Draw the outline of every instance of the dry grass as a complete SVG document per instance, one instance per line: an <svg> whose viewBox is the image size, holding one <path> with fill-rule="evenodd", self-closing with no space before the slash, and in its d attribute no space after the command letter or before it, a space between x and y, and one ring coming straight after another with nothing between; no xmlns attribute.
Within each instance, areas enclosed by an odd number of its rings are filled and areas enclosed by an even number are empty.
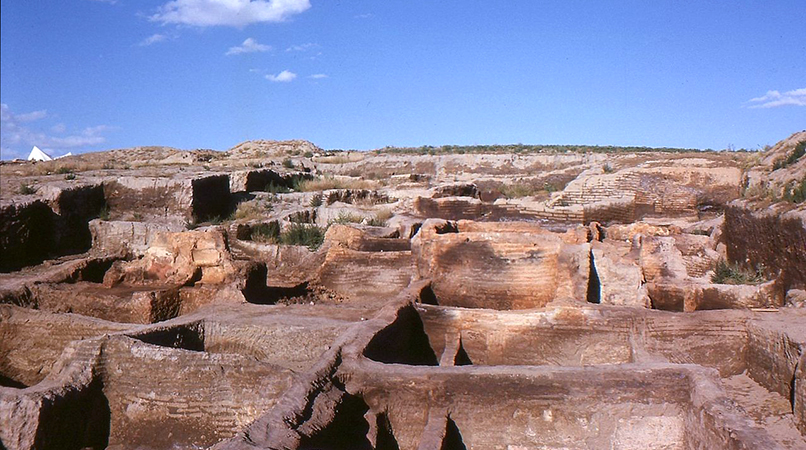
<svg viewBox="0 0 806 450"><path fill-rule="evenodd" d="M42 176L54 174L64 174L90 171L104 168L104 164L100 162L94 163L58 160L52 160L54 161L32 162L4 166L2 171L3 175L13 175L22 177L29 176Z"/></svg>
<svg viewBox="0 0 806 450"><path fill-rule="evenodd" d="M271 210L270 205L263 205L254 200L239 203L234 214L234 218L237 220L255 220L265 218L266 214Z"/></svg>
<svg viewBox="0 0 806 450"><path fill-rule="evenodd" d="M343 224L358 223L362 223L364 219L364 216L354 213L341 211L337 218L331 220L330 223Z"/></svg>
<svg viewBox="0 0 806 450"><path fill-rule="evenodd" d="M354 152L344 153L335 155L319 157L315 158L314 162L318 163L327 164L342 164L361 161L365 158L365 154Z"/></svg>
<svg viewBox="0 0 806 450"><path fill-rule="evenodd" d="M376 187L376 183L364 180L347 179L330 177L326 177L312 180L304 180L300 182L297 187L297 190L303 192L319 191L335 189L372 189Z"/></svg>
<svg viewBox="0 0 806 450"><path fill-rule="evenodd" d="M394 216L393 212L388 209L383 209L378 211L375 216L367 220L367 225L374 226L383 227L387 226L388 220Z"/></svg>

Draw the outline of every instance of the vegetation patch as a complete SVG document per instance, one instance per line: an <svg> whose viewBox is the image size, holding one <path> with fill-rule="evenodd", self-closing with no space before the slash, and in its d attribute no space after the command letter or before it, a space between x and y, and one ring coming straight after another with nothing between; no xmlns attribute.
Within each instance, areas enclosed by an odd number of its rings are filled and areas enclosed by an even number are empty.
<svg viewBox="0 0 806 450"><path fill-rule="evenodd" d="M264 189L266 193L267 192L271 194L275 194L288 193L292 192L292 189L282 185L276 184L273 182L269 182Z"/></svg>
<svg viewBox="0 0 806 450"><path fill-rule="evenodd" d="M806 152L806 141L802 141L797 144L794 150L784 158L776 160L773 165L773 170L787 167L793 164L799 160Z"/></svg>
<svg viewBox="0 0 806 450"><path fill-rule="evenodd" d="M593 146L561 145L540 145L508 144L506 145L483 145L461 146L452 145L411 147L387 147L374 151L379 154L415 154L424 155L480 153L488 154L535 153L566 153L570 152L581 153L630 153L653 152L676 153L701 151L697 149L660 147L656 148L649 147Z"/></svg>
<svg viewBox="0 0 806 450"><path fill-rule="evenodd" d="M233 215L234 219L241 220L254 220L263 218L267 212L271 210L271 205L262 206L255 201L248 201L239 203Z"/></svg>
<svg viewBox="0 0 806 450"><path fill-rule="evenodd" d="M278 243L280 235L280 227L278 221L271 221L273 222L259 224L251 228L250 233L250 239L255 242L266 243Z"/></svg>
<svg viewBox="0 0 806 450"><path fill-rule="evenodd" d="M716 284L745 285L753 285L763 283L768 281L763 272L763 267L759 267L756 271L751 271L743 269L737 264L732 264L721 258L717 263L710 281Z"/></svg>
<svg viewBox="0 0 806 450"><path fill-rule="evenodd" d="M23 195L31 195L36 193L37 192L37 188L27 184L23 183L20 186L19 193Z"/></svg>
<svg viewBox="0 0 806 450"><path fill-rule="evenodd" d="M302 180L297 185L297 191L304 192L319 191L337 189L370 189L376 186L374 183L365 180L345 179L330 177L325 177L309 180Z"/></svg>
<svg viewBox="0 0 806 450"><path fill-rule="evenodd" d="M382 209L384 210L379 211L376 215L366 220L366 224L372 226L383 227L387 226L388 220L394 215L391 211L387 209Z"/></svg>
<svg viewBox="0 0 806 450"><path fill-rule="evenodd" d="M362 223L364 220L364 216L354 213L341 211L337 218L331 220L330 223L344 224L355 223Z"/></svg>
<svg viewBox="0 0 806 450"><path fill-rule="evenodd" d="M504 197L509 199L543 195L559 190L558 186L552 183L545 183L541 186L536 184L523 182L518 182L510 184L504 184L499 187L499 191Z"/></svg>
<svg viewBox="0 0 806 450"><path fill-rule="evenodd" d="M784 188L784 192L783 196L784 200L797 204L802 203L806 200L806 176L804 176L800 182L795 181L791 182Z"/></svg>
<svg viewBox="0 0 806 450"><path fill-rule="evenodd" d="M279 235L279 243L289 245L299 245L307 247L309 250L314 251L320 247L324 241L325 229L315 225L292 223L288 228Z"/></svg>

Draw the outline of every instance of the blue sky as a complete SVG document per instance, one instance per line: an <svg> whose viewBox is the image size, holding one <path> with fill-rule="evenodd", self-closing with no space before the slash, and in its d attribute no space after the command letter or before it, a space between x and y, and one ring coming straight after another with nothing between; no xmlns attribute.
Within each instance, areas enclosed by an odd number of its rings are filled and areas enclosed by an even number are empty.
<svg viewBox="0 0 806 450"><path fill-rule="evenodd" d="M806 128L806 3L802 0L673 1L667 0L536 1L330 0L178 0L174 1L76 0L57 2L5 0L0 5L0 101L2 105L2 158L24 157L34 144L55 154L147 145L225 149L247 139L308 139L322 147L369 149L387 146L511 143L668 146L700 148L759 148Z"/></svg>

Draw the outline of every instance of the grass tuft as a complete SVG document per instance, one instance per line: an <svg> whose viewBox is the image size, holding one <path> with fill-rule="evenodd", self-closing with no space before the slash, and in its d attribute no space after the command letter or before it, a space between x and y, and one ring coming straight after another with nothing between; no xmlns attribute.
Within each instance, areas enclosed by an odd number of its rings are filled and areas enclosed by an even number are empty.
<svg viewBox="0 0 806 450"><path fill-rule="evenodd" d="M341 211L337 218L331 220L330 223L342 224L357 223L362 223L364 219L364 216L354 213Z"/></svg>
<svg viewBox="0 0 806 450"><path fill-rule="evenodd" d="M742 268L737 264L732 264L721 258L717 263L711 278L712 283L719 284L742 285L753 285L766 282L767 280L763 273L763 268L758 268L755 272L746 270Z"/></svg>
<svg viewBox="0 0 806 450"><path fill-rule="evenodd" d="M250 239L253 241L263 243L278 243L280 236L280 227L278 221L271 221L273 222L259 224L251 228L250 233Z"/></svg>
<svg viewBox="0 0 806 450"><path fill-rule="evenodd" d="M362 180L341 179L330 177L309 180L303 180L298 183L297 190L301 192L321 191L335 189L370 189L376 186L374 183L368 181Z"/></svg>
<svg viewBox="0 0 806 450"><path fill-rule="evenodd" d="M315 225L292 223L288 228L279 235L279 242L288 245L299 245L307 247L309 250L314 251L320 247L324 241L325 229Z"/></svg>
<svg viewBox="0 0 806 450"><path fill-rule="evenodd" d="M20 186L19 193L23 195L31 195L36 193L38 189L37 188L24 183L23 182Z"/></svg>

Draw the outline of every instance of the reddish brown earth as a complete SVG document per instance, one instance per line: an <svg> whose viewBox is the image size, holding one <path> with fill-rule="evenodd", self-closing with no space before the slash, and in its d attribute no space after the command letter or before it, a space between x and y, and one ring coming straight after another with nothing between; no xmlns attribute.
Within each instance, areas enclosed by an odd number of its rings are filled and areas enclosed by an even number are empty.
<svg viewBox="0 0 806 450"><path fill-rule="evenodd" d="M151 147L83 155L46 163L1 163L0 185L0 449L502 449L511 450L564 449L806 449L806 207L791 191L806 174L806 157L793 157L806 132L799 132L762 154L705 152L460 154L419 155L378 152L326 152L305 141L252 141L222 153ZM289 233L302 227L322 233L322 244L295 240ZM714 277L725 261L732 277Z"/></svg>

